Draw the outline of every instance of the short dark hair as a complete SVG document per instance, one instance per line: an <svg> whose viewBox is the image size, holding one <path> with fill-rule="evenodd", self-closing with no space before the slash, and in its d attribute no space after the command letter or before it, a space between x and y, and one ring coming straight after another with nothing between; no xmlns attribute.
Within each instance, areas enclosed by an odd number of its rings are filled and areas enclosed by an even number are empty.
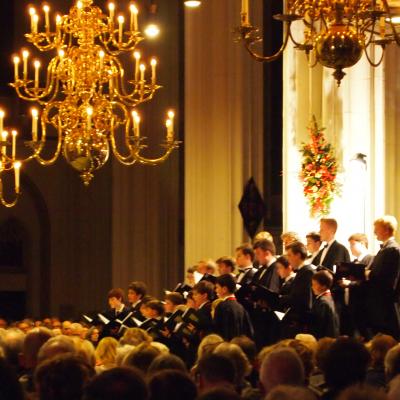
<svg viewBox="0 0 400 400"><path fill-rule="evenodd" d="M129 291L129 289L135 292L137 293L135 294L142 296L140 297L144 297L146 295L147 291L147 287L145 283L141 281L134 281L129 284L128 289Z"/></svg>
<svg viewBox="0 0 400 400"><path fill-rule="evenodd" d="M281 264L282 265L286 268L289 268L290 265L288 260L286 256L281 256L277 258L276 262Z"/></svg>
<svg viewBox="0 0 400 400"><path fill-rule="evenodd" d="M172 293L167 293L165 296L165 300L168 300L175 305L185 304L184 303L184 298L182 294L177 292L170 292Z"/></svg>
<svg viewBox="0 0 400 400"><path fill-rule="evenodd" d="M176 400L195 400L197 396L197 389L195 384L189 376L188 374L177 370L164 370L156 373L151 377L148 383L148 387L150 392L150 400L163 400L169 396L167 395L171 393L171 397Z"/></svg>
<svg viewBox="0 0 400 400"><path fill-rule="evenodd" d="M148 370L148 374L151 375L159 371L164 370L178 370L184 372L188 372L185 364L181 358L173 354L161 354L155 358L151 363Z"/></svg>
<svg viewBox="0 0 400 400"><path fill-rule="evenodd" d="M139 400L147 400L148 396L148 392L146 384L140 372L134 368L130 367L117 367L105 371L95 377L87 386L85 392L86 393L85 400L124 400L128 398Z"/></svg>
<svg viewBox="0 0 400 400"><path fill-rule="evenodd" d="M321 238L319 233L312 231L314 232L309 232L306 236L306 238L310 238L311 239L315 242L321 242Z"/></svg>
<svg viewBox="0 0 400 400"><path fill-rule="evenodd" d="M234 363L227 357L223 355L215 354L211 353L205 355L199 360L196 372L204 378L208 382L213 382L215 383L223 381L235 384L235 378L236 374L235 367Z"/></svg>
<svg viewBox="0 0 400 400"><path fill-rule="evenodd" d="M211 389L204 392L202 392L200 396L198 396L197 400L239 400L245 398L240 396L238 396L240 395L231 388L221 387L216 387Z"/></svg>
<svg viewBox="0 0 400 400"><path fill-rule="evenodd" d="M164 314L164 307L161 301L157 300L150 300L150 301L146 303L146 307L151 309L155 311L161 316Z"/></svg>
<svg viewBox="0 0 400 400"><path fill-rule="evenodd" d="M248 243L246 243L239 246L236 249L236 251L241 251L243 255L249 256L252 262L253 262L255 257L254 250L252 245Z"/></svg>
<svg viewBox="0 0 400 400"><path fill-rule="evenodd" d="M291 250L293 254L300 254L302 260L305 260L307 257L307 250L305 246L302 242L296 241L298 242L293 242L286 246L286 251Z"/></svg>
<svg viewBox="0 0 400 400"><path fill-rule="evenodd" d="M234 292L236 288L236 284L235 280L232 275L228 274L224 274L217 277L216 281L216 285L217 284L222 287L226 287L230 293L234 293Z"/></svg>
<svg viewBox="0 0 400 400"><path fill-rule="evenodd" d="M273 255L277 254L276 253L276 248L273 242L267 239L263 239L255 242L253 247L254 249L254 250L258 248L262 249L264 251L268 251Z"/></svg>
<svg viewBox="0 0 400 400"><path fill-rule="evenodd" d="M321 270L317 272L312 276L312 280L316 281L317 282L321 285L327 288L331 288L333 281L333 277L331 273L325 270Z"/></svg>
<svg viewBox="0 0 400 400"><path fill-rule="evenodd" d="M214 284L208 281L202 280L204 281L200 281L193 287L192 291L195 291L201 294L207 294L207 298L211 301L214 297L214 288L215 290Z"/></svg>
<svg viewBox="0 0 400 400"><path fill-rule="evenodd" d="M216 260L216 264L225 264L229 269L230 267L231 272L233 272L235 268L235 262L231 257L225 256L224 257L220 257L220 258Z"/></svg>
<svg viewBox="0 0 400 400"><path fill-rule="evenodd" d="M115 297L116 298L122 301L123 301L124 297L124 293L123 289L119 288L112 288L108 293L108 299Z"/></svg>

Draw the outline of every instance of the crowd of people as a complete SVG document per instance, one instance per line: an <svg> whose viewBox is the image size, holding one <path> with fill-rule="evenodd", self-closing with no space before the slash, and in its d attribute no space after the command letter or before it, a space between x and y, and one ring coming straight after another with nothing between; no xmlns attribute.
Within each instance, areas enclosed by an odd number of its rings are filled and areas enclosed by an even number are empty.
<svg viewBox="0 0 400 400"><path fill-rule="evenodd" d="M277 257L274 242L268 232L259 233L252 244L237 246L235 257L220 257L216 262L202 261L187 271L187 282L179 284L161 300L150 296L145 282L133 281L128 287L126 300L123 289L115 288L108 293L109 310L95 315L86 315L78 322L47 318L35 321L27 319L9 324L0 319L0 399L80 400L133 399L273 399L390 399L400 398L399 290L400 248L394 239L398 223L394 217L386 216L375 221L375 233L382 246L375 257L368 253L367 237L360 233L349 235L350 254L346 247L335 240L337 222L333 219L320 219L320 232L308 233L305 243L295 232L286 232L281 236L284 246L284 254Z"/></svg>

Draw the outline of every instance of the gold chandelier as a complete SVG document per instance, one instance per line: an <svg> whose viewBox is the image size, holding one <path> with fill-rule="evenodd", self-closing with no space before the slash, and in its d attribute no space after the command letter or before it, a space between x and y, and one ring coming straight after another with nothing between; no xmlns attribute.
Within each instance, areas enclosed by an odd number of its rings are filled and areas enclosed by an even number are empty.
<svg viewBox="0 0 400 400"><path fill-rule="evenodd" d="M235 29L239 39L242 40L247 50L257 61L268 62L276 60L284 51L290 39L296 48L305 52L312 67L318 63L326 67L334 69L333 75L339 85L345 74L342 70L356 64L364 52L369 63L376 68L382 62L384 51L387 45L393 42L400 46L400 37L396 29L397 19L395 15L397 8L394 1L382 0L286 0L283 14L275 15L274 19L281 21L284 25L284 33L282 47L274 54L265 56L256 52L255 45L262 41L257 27L252 26L249 20L249 0L242 0L241 17L241 26ZM292 28L301 20L303 24L303 38L296 38ZM371 49L374 45L382 50L376 59L372 55Z"/></svg>
<svg viewBox="0 0 400 400"><path fill-rule="evenodd" d="M1 140L0 175L0 195L2 204L10 207L14 205L20 192L19 185L19 174L22 163L34 159L44 166L53 164L62 153L68 163L79 172L84 184L88 185L93 176L93 172L104 165L112 152L117 160L126 166L136 163L154 165L164 161L178 145L174 131L174 112L169 110L166 122L166 139L161 145L165 150L159 158L147 158L141 153L146 146L140 133L140 116L136 109L139 105L152 99L156 91L162 86L157 85L156 73L157 61L153 58L149 66L144 63L140 52L135 49L143 39L138 27L138 8L132 3L129 8L130 14L128 20L122 15L116 16L114 3L109 3L107 16L90 0L81 0L71 7L68 15L56 15L54 24L50 24L50 8L47 4L43 6L43 33L39 29L40 18L33 6L29 11L31 19L31 32L25 35L28 41L42 52L52 51L56 53L45 68L45 79L41 80L41 64L39 60L33 60L33 71L29 71L30 53L25 48L19 56L14 56L14 81L11 85L20 98L38 104L40 108L32 108L32 140L26 143L33 152L24 159L17 160L15 153L16 132L11 134L12 154L6 151L9 145L8 134L3 128L4 111L0 111L0 136ZM14 171L16 200L8 203L3 196L1 172ZM49 156L43 156L49 151L45 145L51 131L56 138L55 151ZM119 58L124 52L132 56L131 68L125 71L123 60Z"/></svg>

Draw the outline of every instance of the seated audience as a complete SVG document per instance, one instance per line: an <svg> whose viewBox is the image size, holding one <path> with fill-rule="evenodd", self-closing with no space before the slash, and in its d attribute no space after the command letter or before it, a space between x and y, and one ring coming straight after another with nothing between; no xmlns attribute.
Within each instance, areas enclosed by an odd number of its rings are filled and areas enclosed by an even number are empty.
<svg viewBox="0 0 400 400"><path fill-rule="evenodd" d="M99 343L95 351L96 361L96 372L99 373L112 368L116 367L116 356L117 352L118 342L115 338L111 337L104 337Z"/></svg>
<svg viewBox="0 0 400 400"><path fill-rule="evenodd" d="M151 376L148 383L149 395L149 400L164 400L168 397L175 400L195 400L197 396L197 391L196 386L187 373L176 370L163 370L165 371L160 371Z"/></svg>

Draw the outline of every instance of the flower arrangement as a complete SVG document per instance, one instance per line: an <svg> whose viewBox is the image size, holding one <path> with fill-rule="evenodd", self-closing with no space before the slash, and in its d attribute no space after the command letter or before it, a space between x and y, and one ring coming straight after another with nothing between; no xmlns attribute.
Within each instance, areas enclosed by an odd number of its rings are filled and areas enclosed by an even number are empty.
<svg viewBox="0 0 400 400"><path fill-rule="evenodd" d="M310 216L317 217L327 215L329 212L331 203L335 195L339 193L340 187L336 180L338 167L333 148L331 144L327 142L323 132L323 128L319 128L314 115L308 130L312 141L308 144L302 143L301 149L302 155L302 162L300 174L300 178L303 184L303 192L310 205Z"/></svg>

